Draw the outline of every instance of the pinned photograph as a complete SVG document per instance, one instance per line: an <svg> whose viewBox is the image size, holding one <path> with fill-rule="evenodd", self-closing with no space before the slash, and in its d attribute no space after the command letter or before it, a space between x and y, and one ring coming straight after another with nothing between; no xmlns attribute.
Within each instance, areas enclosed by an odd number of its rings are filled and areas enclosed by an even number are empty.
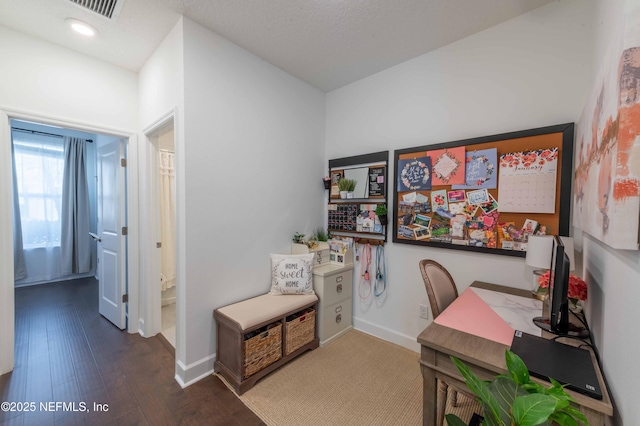
<svg viewBox="0 0 640 426"><path fill-rule="evenodd" d="M448 194L448 199L449 203L453 203L465 201L465 191L463 190L451 190L453 191L448 191L447 196Z"/></svg>
<svg viewBox="0 0 640 426"><path fill-rule="evenodd" d="M480 209L486 214L490 213L498 209L498 203L495 199L490 193L489 196L490 200L488 202L480 204Z"/></svg>
<svg viewBox="0 0 640 426"><path fill-rule="evenodd" d="M419 226L414 229L414 238L417 240L421 240L426 239L431 237L431 232L429 228L425 227Z"/></svg>
<svg viewBox="0 0 640 426"><path fill-rule="evenodd" d="M447 195L446 190L440 190L436 191L431 191L431 196L432 210L441 209L448 210L449 206L448 205Z"/></svg>
<svg viewBox="0 0 640 426"><path fill-rule="evenodd" d="M467 194L467 200L468 204L473 205L479 205L490 201L489 195L490 195L487 189L478 189L480 190L468 191Z"/></svg>
<svg viewBox="0 0 640 426"><path fill-rule="evenodd" d="M415 224L418 225L425 227L430 227L431 221L431 217L425 215L417 214L416 215L414 221Z"/></svg>

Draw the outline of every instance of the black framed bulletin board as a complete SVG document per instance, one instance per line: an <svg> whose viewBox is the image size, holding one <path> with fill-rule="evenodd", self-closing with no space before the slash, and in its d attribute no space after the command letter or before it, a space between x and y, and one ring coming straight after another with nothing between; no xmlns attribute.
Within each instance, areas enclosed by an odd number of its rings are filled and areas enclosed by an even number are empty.
<svg viewBox="0 0 640 426"><path fill-rule="evenodd" d="M389 151L379 152L329 160L329 170L331 182L327 207L328 211L328 231L334 235L360 238L362 241L366 240L373 244L386 241L387 223L376 214L376 210L379 205L387 206L387 198L389 186L387 175L389 156ZM355 183L355 187L351 194L347 194L348 198L340 198L344 195L339 192L339 184L342 179L352 179Z"/></svg>
<svg viewBox="0 0 640 426"><path fill-rule="evenodd" d="M398 150L394 152L393 242L522 257L526 255L528 235L569 235L569 229L573 153L574 123L553 126Z"/></svg>

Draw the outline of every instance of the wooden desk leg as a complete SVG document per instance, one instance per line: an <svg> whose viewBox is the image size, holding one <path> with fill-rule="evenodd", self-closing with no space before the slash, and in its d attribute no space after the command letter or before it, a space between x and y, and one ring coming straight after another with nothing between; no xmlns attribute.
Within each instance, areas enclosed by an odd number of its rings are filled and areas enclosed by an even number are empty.
<svg viewBox="0 0 640 426"><path fill-rule="evenodd" d="M436 402L437 406L436 411L436 417L437 415L436 424L438 426L443 426L447 397L448 384L441 380L437 380L437 395Z"/></svg>
<svg viewBox="0 0 640 426"><path fill-rule="evenodd" d="M423 426L432 426L437 424L437 409L436 405L437 399L437 387L436 374L434 370L422 364L421 363L421 368L423 379ZM435 350L423 346L421 349L421 360L431 365L435 365Z"/></svg>

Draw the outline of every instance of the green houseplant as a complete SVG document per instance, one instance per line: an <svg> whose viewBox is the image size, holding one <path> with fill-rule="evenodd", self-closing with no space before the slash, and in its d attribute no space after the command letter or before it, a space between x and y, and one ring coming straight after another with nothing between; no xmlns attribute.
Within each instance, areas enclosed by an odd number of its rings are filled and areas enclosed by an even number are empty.
<svg viewBox="0 0 640 426"><path fill-rule="evenodd" d="M378 204L376 208L375 213L379 218L381 224L383 225L387 225L388 221L388 213L387 208L385 204Z"/></svg>
<svg viewBox="0 0 640 426"><path fill-rule="evenodd" d="M318 241L323 242L327 242L330 237L330 234L323 228L317 228L314 232L313 238Z"/></svg>
<svg viewBox="0 0 640 426"><path fill-rule="evenodd" d="M357 181L353 179L345 178L341 178L338 183L338 186L340 193L341 198L348 198L347 194L353 192L357 183Z"/></svg>
<svg viewBox="0 0 640 426"><path fill-rule="evenodd" d="M531 381L528 370L521 358L507 349L505 353L508 375L499 375L489 382L480 380L463 362L454 357L450 357L462 375L469 389L478 397L483 409L484 420L483 424L490 426L527 426L556 424L562 426L579 426L579 420L582 424L589 425L586 417L577 409L569 405L573 400L564 390L563 385L550 378L552 385L548 388ZM449 426L467 426L462 420L453 414L447 414L445 418Z"/></svg>

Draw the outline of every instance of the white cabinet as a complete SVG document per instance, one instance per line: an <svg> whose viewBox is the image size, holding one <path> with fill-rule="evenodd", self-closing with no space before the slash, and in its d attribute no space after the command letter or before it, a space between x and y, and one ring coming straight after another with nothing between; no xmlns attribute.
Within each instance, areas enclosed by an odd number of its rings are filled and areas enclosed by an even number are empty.
<svg viewBox="0 0 640 426"><path fill-rule="evenodd" d="M323 266L315 267L313 273L313 283L314 289L320 300L318 310L318 333L320 340L320 345L323 346L352 328L352 300L353 278L353 264L345 265L328 264Z"/></svg>

